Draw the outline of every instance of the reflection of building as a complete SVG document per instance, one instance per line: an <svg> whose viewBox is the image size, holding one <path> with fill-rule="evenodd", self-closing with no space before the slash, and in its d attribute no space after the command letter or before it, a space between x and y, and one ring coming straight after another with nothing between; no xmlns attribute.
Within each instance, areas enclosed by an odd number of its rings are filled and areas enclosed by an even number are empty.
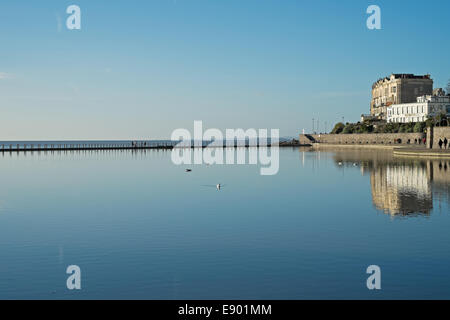
<svg viewBox="0 0 450 320"><path fill-rule="evenodd" d="M450 160L441 159L443 160L428 161L429 171L431 175L433 183L432 187L433 191L433 196L439 200L445 202L450 203Z"/></svg>
<svg viewBox="0 0 450 320"><path fill-rule="evenodd" d="M344 170L348 168L359 168L361 175L370 175L371 191L373 204L376 208L394 216L399 215L407 216L422 215L429 215L434 206L438 211L442 202L450 204L450 160L422 160L399 158L393 156L391 152L381 152L377 150L368 150L358 149L350 151L348 150L336 151L333 157L336 165Z"/></svg>
<svg viewBox="0 0 450 320"><path fill-rule="evenodd" d="M387 122L399 123L416 122L425 121L428 117L433 117L442 113L445 114L450 115L450 96L424 96L418 97L416 102L414 103L395 104L387 108Z"/></svg>
<svg viewBox="0 0 450 320"><path fill-rule="evenodd" d="M372 196L374 204L377 208L393 215L398 214L405 214L418 213L429 214L433 206L431 188L431 182L428 175L426 167L416 164L412 165L398 164L390 164L380 167L371 172L371 176Z"/></svg>
<svg viewBox="0 0 450 320"><path fill-rule="evenodd" d="M387 107L393 104L411 103L416 101L417 97L425 95L432 95L433 87L433 81L429 75L397 74L393 74L388 77L379 80L372 85L371 115L379 117L382 119L386 119Z"/></svg>

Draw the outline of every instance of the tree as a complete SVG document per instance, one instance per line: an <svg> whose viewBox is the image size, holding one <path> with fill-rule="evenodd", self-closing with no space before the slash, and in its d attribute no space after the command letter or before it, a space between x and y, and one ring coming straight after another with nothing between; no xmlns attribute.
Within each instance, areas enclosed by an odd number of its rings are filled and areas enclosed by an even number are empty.
<svg viewBox="0 0 450 320"><path fill-rule="evenodd" d="M396 133L398 129L395 124L391 123L387 123L386 126L385 124L382 130L383 133Z"/></svg>
<svg viewBox="0 0 450 320"><path fill-rule="evenodd" d="M354 125L350 123L348 123L344 128L342 133L346 134L350 134L354 132Z"/></svg>
<svg viewBox="0 0 450 320"><path fill-rule="evenodd" d="M384 131L384 126L382 125L377 125L374 130L374 133L383 133Z"/></svg>
<svg viewBox="0 0 450 320"><path fill-rule="evenodd" d="M441 113L435 117L435 123L439 126L448 126L448 121L447 117L445 113Z"/></svg>
<svg viewBox="0 0 450 320"><path fill-rule="evenodd" d="M407 132L407 128L406 124L402 124L401 126L400 124L399 133L405 133Z"/></svg>
<svg viewBox="0 0 450 320"><path fill-rule="evenodd" d="M394 123L393 125L393 129L392 133L397 133L399 132L400 124L398 123Z"/></svg>
<svg viewBox="0 0 450 320"><path fill-rule="evenodd" d="M414 130L415 124L411 122L407 123L404 123L400 125L397 132L402 133L410 133L414 132Z"/></svg>
<svg viewBox="0 0 450 320"><path fill-rule="evenodd" d="M419 133L423 132L426 125L426 123L424 122L417 122L414 126L413 130L415 133Z"/></svg>
<svg viewBox="0 0 450 320"><path fill-rule="evenodd" d="M409 133L413 133L414 131L414 127L415 123L411 122L410 122L406 124L406 132Z"/></svg>
<svg viewBox="0 0 450 320"><path fill-rule="evenodd" d="M339 134L344 130L345 126L342 122L340 122L336 124L331 132L333 134Z"/></svg>
<svg viewBox="0 0 450 320"><path fill-rule="evenodd" d="M373 132L373 125L370 125L366 123L357 123L354 127L354 133L368 133Z"/></svg>

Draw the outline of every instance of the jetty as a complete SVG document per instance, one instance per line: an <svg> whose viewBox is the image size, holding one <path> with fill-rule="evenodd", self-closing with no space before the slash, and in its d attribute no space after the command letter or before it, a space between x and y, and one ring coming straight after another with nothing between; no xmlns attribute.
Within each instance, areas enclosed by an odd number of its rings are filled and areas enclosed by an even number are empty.
<svg viewBox="0 0 450 320"><path fill-rule="evenodd" d="M164 150L178 148L205 148L209 147L216 148L220 147L227 148L232 147L236 148L265 147L272 147L276 146L281 147L292 147L311 146L309 145L303 145L289 141L285 141L275 145L267 144L251 144L247 143L243 144L235 143L232 145L210 146L210 142L204 142L200 144L186 144L184 145L174 141L156 142L148 141L142 142L138 141L136 142L112 143L108 142L100 143L63 143L65 142L57 143L0 143L0 152L23 152L46 151L68 151L91 150L141 150L162 149Z"/></svg>

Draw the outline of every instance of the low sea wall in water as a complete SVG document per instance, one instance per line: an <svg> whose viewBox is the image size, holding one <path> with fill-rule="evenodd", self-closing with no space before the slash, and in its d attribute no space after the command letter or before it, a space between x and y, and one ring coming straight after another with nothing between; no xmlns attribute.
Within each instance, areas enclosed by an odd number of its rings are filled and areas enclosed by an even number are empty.
<svg viewBox="0 0 450 320"><path fill-rule="evenodd" d="M299 134L299 140L300 144L308 144L319 143L341 145L418 145L423 145L423 139L427 137L425 133L373 133L371 134Z"/></svg>

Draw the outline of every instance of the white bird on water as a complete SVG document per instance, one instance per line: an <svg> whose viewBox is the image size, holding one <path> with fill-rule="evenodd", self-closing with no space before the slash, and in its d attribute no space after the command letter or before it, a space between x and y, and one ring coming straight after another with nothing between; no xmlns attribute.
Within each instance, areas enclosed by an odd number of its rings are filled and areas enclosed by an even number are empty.
<svg viewBox="0 0 450 320"><path fill-rule="evenodd" d="M201 186L207 187L214 188L219 191L220 190L225 187L227 186L223 184L218 183L220 184L212 185L203 185Z"/></svg>

